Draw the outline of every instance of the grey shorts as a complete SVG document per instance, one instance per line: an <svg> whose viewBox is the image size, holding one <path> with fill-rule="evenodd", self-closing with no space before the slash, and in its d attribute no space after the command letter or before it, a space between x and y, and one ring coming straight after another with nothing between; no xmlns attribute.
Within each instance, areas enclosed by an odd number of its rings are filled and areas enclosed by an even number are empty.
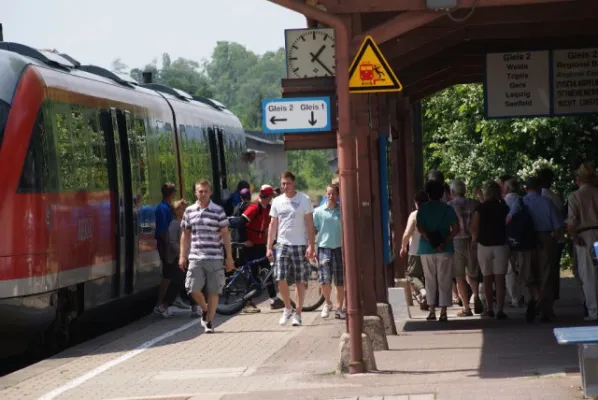
<svg viewBox="0 0 598 400"><path fill-rule="evenodd" d="M479 264L476 247L472 246L471 239L467 238L457 238L453 240L454 248L454 253L453 257L454 261L455 276L457 277L468 276L472 278L477 279L479 272Z"/></svg>
<svg viewBox="0 0 598 400"><path fill-rule="evenodd" d="M225 275L224 260L190 260L186 278L185 286L188 293L197 292L201 292L205 284L208 295L221 294L223 288L225 284Z"/></svg>

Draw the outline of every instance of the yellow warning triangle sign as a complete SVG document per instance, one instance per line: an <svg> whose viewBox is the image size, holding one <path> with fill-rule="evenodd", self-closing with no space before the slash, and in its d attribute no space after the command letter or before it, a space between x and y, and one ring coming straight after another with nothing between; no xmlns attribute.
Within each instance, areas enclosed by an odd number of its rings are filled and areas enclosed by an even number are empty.
<svg viewBox="0 0 598 400"><path fill-rule="evenodd" d="M403 87L372 37L366 36L349 69L349 85L350 93L364 93L393 92L402 91Z"/></svg>

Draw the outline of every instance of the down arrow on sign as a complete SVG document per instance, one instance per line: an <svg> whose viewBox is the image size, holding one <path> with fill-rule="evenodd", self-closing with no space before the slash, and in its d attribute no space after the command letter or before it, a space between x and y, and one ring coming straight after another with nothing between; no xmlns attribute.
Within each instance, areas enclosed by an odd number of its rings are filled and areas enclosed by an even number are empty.
<svg viewBox="0 0 598 400"><path fill-rule="evenodd" d="M311 111L311 118L312 119L308 120L308 123L312 126L314 126L317 122L316 118L315 120L314 117L314 113L315 112Z"/></svg>

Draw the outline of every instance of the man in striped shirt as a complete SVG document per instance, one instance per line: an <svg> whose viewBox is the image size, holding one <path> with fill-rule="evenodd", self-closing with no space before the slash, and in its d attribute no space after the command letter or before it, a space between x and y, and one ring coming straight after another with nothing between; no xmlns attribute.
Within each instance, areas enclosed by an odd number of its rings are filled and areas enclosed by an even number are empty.
<svg viewBox="0 0 598 400"><path fill-rule="evenodd" d="M232 254L230 234L228 230L229 223L223 208L211 201L212 190L211 185L207 180L199 180L195 186L195 194L198 201L186 209L181 224L182 229L179 264L180 268L184 270L186 266L188 253L189 265L186 278L186 287L193 299L202 309L201 323L206 333L213 333L212 321L214 317L218 303L220 294L225 283L225 268L228 273L232 270L234 265ZM202 290L205 284L208 297L207 305ZM223 266L224 256L222 246L223 242L226 253L226 267Z"/></svg>

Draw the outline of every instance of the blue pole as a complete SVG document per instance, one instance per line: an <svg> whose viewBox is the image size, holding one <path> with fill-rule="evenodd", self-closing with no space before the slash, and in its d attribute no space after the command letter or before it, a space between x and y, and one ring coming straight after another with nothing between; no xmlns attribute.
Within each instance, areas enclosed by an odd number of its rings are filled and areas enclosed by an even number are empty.
<svg viewBox="0 0 598 400"><path fill-rule="evenodd" d="M389 215L388 186L387 165L387 135L379 135L379 167L380 189L380 204L382 228L383 248L383 255L385 266L391 262L390 249L390 238Z"/></svg>

